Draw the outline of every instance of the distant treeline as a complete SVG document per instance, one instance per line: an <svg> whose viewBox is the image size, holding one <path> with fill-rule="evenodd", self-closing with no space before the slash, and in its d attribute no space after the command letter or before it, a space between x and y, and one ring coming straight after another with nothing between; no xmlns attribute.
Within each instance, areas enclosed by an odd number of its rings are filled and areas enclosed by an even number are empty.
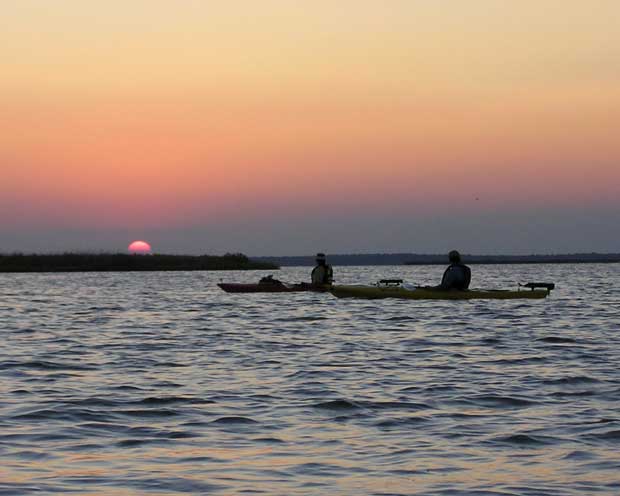
<svg viewBox="0 0 620 496"><path fill-rule="evenodd" d="M578 253L576 254L533 255L463 255L463 262L471 264L515 264L538 263L620 263L620 254ZM447 254L425 254L398 253L394 254L347 254L327 255L329 264L339 266L392 265L443 265L448 263ZM256 260L275 264L281 266L310 266L315 265L315 256L255 257Z"/></svg>
<svg viewBox="0 0 620 496"><path fill-rule="evenodd" d="M90 254L67 253L46 255L28 254L18 254L0 255L0 272L65 272L100 271L184 271L207 270L271 270L278 269L277 265L269 262L252 260L242 254L228 254L221 256L212 256L208 255L198 256L171 255Z"/></svg>
<svg viewBox="0 0 620 496"><path fill-rule="evenodd" d="M604 254L588 253L586 254L565 254L543 255L463 255L462 257L464 262L470 264L560 264L564 263L569 264L592 263L620 263L620 254ZM426 256L422 255L411 258L404 263L408 265L447 264L447 257L434 255ZM425 260L424 257L430 257Z"/></svg>

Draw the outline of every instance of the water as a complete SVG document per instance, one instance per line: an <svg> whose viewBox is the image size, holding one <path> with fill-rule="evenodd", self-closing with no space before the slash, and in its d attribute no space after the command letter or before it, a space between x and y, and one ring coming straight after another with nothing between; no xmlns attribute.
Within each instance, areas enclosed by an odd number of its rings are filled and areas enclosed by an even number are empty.
<svg viewBox="0 0 620 496"><path fill-rule="evenodd" d="M496 301L458 301L338 300L327 294L229 295L215 287L217 280L254 281L266 273L141 273L0 275L0 494L139 494L402 495L618 495L620 488L620 266L616 265L473 266L473 286L513 288L517 281L555 281L559 287L548 300ZM408 282L429 283L440 280L441 267L336 267L339 283L372 282L383 277L403 276ZM286 268L276 276L290 282L308 278L309 268Z"/></svg>

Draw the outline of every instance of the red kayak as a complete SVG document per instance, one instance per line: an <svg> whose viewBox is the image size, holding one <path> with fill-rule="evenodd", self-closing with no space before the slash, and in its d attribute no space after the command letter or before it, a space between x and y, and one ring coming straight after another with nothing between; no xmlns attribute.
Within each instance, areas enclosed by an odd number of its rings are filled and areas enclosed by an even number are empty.
<svg viewBox="0 0 620 496"><path fill-rule="evenodd" d="M250 283L246 284L240 283L219 283L218 286L223 290L229 293L257 293L270 292L268 293L285 292L304 291L306 290L296 286L288 286L284 284L272 284Z"/></svg>
<svg viewBox="0 0 620 496"><path fill-rule="evenodd" d="M218 283L217 285L223 290L229 293L270 293L293 292L302 292L306 291L321 292L329 291L330 286L318 286L306 283L294 284L286 284L274 279L269 279L267 280L262 280L258 283Z"/></svg>

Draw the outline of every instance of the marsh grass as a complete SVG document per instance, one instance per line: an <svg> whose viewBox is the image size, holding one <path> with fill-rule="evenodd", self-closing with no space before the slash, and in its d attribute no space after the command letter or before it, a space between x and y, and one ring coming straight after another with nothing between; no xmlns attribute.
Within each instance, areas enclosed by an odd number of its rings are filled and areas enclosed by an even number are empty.
<svg viewBox="0 0 620 496"><path fill-rule="evenodd" d="M271 270L279 268L274 263L253 261L245 255L239 253L220 256L204 255L199 256L154 254L150 255L137 255L117 253L102 254L69 253L57 254L15 254L0 255L0 272L70 272L93 271L183 271L206 270Z"/></svg>

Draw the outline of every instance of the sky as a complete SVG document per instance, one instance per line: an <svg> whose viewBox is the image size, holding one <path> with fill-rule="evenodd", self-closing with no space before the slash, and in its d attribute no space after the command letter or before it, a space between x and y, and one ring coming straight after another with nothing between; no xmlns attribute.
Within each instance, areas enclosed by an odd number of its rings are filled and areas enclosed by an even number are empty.
<svg viewBox="0 0 620 496"><path fill-rule="evenodd" d="M210 253L241 252L251 255L392 252L436 253L452 249L481 254L620 252L620 3L616 0L467 0L316 0L309 2L282 0L108 0L104 2L21 0L0 5L0 252L123 251L134 239L145 239L161 253Z"/></svg>

